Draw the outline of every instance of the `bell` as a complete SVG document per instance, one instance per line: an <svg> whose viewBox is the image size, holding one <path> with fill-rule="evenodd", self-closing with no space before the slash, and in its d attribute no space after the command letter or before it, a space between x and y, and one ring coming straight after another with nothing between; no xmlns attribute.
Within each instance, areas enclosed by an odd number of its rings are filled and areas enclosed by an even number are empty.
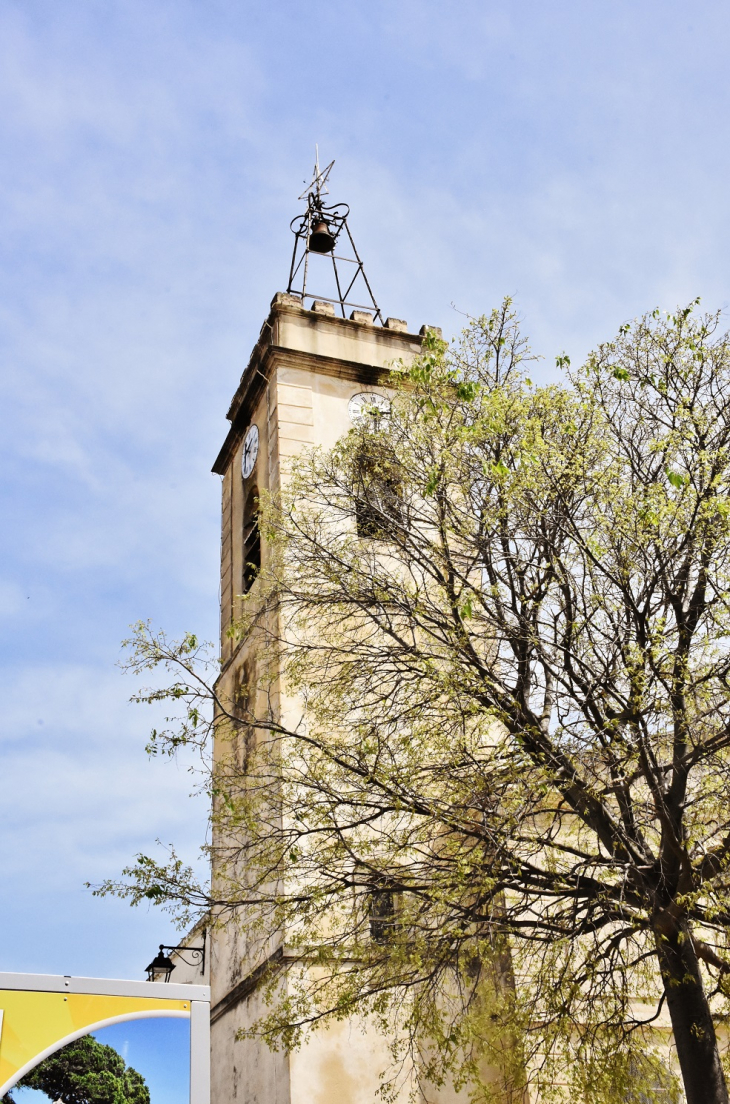
<svg viewBox="0 0 730 1104"><path fill-rule="evenodd" d="M331 252L335 243L335 239L331 233L327 222L323 219L319 219L313 227L309 240L309 247L312 251L323 254Z"/></svg>

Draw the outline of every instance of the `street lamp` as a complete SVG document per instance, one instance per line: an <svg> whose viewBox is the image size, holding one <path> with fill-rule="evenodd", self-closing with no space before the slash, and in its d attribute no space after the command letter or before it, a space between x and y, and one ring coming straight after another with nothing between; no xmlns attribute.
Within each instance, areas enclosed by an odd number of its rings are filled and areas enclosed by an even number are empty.
<svg viewBox="0 0 730 1104"><path fill-rule="evenodd" d="M158 981L169 982L170 976L175 967L173 962L164 952L166 948L160 944L158 953L146 968L147 976L147 981Z"/></svg>
<svg viewBox="0 0 730 1104"><path fill-rule="evenodd" d="M171 973L175 969L175 965L166 952L176 953L187 966L200 965L201 973L205 972L206 938L206 932L203 931L203 943L200 947L184 945L173 946L160 944L158 953L146 968L147 981L156 981L169 982ZM191 955L192 961L184 957L186 953Z"/></svg>

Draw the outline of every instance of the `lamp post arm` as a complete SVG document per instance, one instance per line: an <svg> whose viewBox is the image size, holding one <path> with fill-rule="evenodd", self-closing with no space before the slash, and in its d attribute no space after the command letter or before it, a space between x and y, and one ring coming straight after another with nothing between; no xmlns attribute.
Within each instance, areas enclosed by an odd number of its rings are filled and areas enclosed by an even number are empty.
<svg viewBox="0 0 730 1104"><path fill-rule="evenodd" d="M182 960L186 964L191 966L200 965L202 975L205 971L206 955L206 934L204 931L202 946L174 945L161 945L161 949L169 953L176 953ZM184 952L189 952L192 957L192 961L188 961L184 956Z"/></svg>

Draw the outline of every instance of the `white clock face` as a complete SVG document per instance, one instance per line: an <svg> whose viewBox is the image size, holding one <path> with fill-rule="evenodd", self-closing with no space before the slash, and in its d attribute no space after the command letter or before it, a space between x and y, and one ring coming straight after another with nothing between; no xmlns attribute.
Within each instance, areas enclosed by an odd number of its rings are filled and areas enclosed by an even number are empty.
<svg viewBox="0 0 730 1104"><path fill-rule="evenodd" d="M242 457L242 474L244 479L248 479L253 471L257 457L259 444L259 433L257 425L252 425L247 432L244 442Z"/></svg>
<svg viewBox="0 0 730 1104"><path fill-rule="evenodd" d="M383 423L387 421L391 407L390 400L385 396L371 392L362 392L355 395L349 400L348 411L352 422L357 426L369 426L374 429L380 428Z"/></svg>

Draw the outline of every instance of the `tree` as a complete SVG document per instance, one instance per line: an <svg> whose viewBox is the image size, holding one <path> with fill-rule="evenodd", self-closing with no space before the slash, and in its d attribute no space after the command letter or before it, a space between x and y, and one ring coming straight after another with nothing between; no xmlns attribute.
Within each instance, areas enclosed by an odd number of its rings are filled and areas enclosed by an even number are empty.
<svg viewBox="0 0 730 1104"><path fill-rule="evenodd" d="M289 967L296 984L283 999L272 975L270 1013L259 1026L269 1037L294 1046L306 1025L365 1009L412 1051L425 1080L448 1076L519 1098L526 1078L547 1098L564 1093L585 1100L673 1100L671 1080L658 1072L655 1027L666 1010L688 1104L728 1104L717 1030L727 1024L730 989L730 608L730 342L717 315L697 316L693 307L626 325L577 371L561 356L562 383L535 387L526 374L530 356L509 303L471 324L452 350L432 336L416 364L394 370L391 418L355 429L329 453L313 450L299 459L281 502L261 497L261 527L269 553L236 631L260 641L259 691L242 715L228 695L208 684L196 638L174 645L140 625L130 666L138 670L169 665L174 683L145 696L177 700L188 708L182 724L154 735L153 750L207 742L215 731L213 892L197 885L182 864L140 857L116 892L237 914L252 932L282 928L302 958ZM259 735L254 759L227 754L244 725ZM278 709L278 673L302 715Z"/></svg>
<svg viewBox="0 0 730 1104"><path fill-rule="evenodd" d="M150 1104L150 1093L143 1077L131 1067L127 1067L121 1056L110 1046L100 1043L90 1034L72 1042L42 1061L18 1082L17 1088L26 1087L43 1091L52 1101L61 1101L65 1104Z"/></svg>

